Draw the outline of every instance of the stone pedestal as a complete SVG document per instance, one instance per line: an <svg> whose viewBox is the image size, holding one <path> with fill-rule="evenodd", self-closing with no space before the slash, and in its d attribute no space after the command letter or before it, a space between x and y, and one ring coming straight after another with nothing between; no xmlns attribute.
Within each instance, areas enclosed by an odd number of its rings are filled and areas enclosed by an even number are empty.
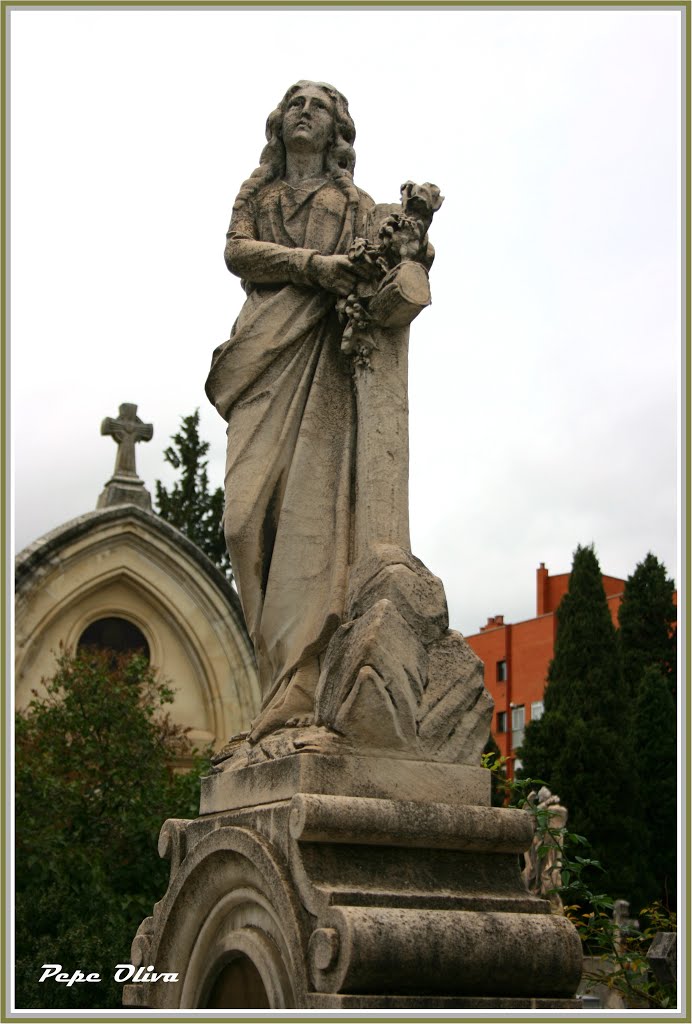
<svg viewBox="0 0 692 1024"><path fill-rule="evenodd" d="M344 754L297 753L270 762L218 771L203 781L201 816L193 821L168 820L162 828L158 851L172 862L169 889L140 928L132 946L132 963L158 973L178 973L178 982L152 981L125 986L125 1006L158 1009L222 1008L377 1009L573 1009L580 1005L572 999L581 975L582 950L576 932L565 918L551 913L549 903L528 893L520 877L519 856L532 842L533 819L522 811L489 807L490 775L480 767Z"/></svg>
<svg viewBox="0 0 692 1024"><path fill-rule="evenodd" d="M104 508L125 504L134 505L149 511L152 507L151 496L143 481L137 477L121 475L114 475L106 484L97 501L97 508Z"/></svg>

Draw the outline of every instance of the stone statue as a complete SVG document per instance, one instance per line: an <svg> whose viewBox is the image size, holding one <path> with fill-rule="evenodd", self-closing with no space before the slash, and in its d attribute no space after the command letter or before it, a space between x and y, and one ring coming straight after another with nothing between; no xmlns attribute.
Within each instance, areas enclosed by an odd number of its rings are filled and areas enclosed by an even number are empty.
<svg viewBox="0 0 692 1024"><path fill-rule="evenodd" d="M449 632L443 585L411 554L408 526L407 344L409 323L430 301L427 271L434 257L426 232L443 199L435 185L404 183L401 203L378 205L353 183L355 128L344 96L328 84L302 81L291 87L268 119L260 165L242 185L234 205L225 252L227 267L241 279L248 297L227 341L216 349L205 390L228 425L224 527L239 593L257 658L264 705L249 734L250 746L281 729L309 729L309 743L320 745L337 736L358 746L408 748L409 755L458 759L463 744L470 759L486 736L491 703L482 683L482 667L460 636ZM459 709L471 713L471 727L443 752ZM434 714L428 715L449 690L456 692Z"/></svg>
<svg viewBox="0 0 692 1024"><path fill-rule="evenodd" d="M411 553L408 526L407 346L410 321L430 302L428 271L434 257L426 233L442 198L434 185L403 184L400 203L379 205L353 184L355 130L344 96L327 84L302 81L290 88L267 122L267 146L235 202L226 249L228 267L243 279L247 298L229 338L214 354L206 391L229 425L224 524L238 589L257 657L264 704L248 735L232 738L202 780L199 818L169 820L162 826L158 849L171 865L169 886L133 939L130 964L158 977L175 972L176 985L150 980L124 988L128 1008L173 1009L369 1010L578 1009L573 995L581 975L581 944L573 925L522 884L518 857L531 843L534 822L527 812L490 806L490 773L479 764L492 710L480 663L461 635L449 629L443 584Z"/></svg>
<svg viewBox="0 0 692 1024"><path fill-rule="evenodd" d="M562 884L562 862L563 840L560 832L566 825L568 813L566 808L560 804L560 797L552 793L548 787L542 786L538 791L529 793L528 802L534 809L547 812L547 829L538 827L531 845L525 853L524 879L528 889L537 895L549 899L554 912L563 913L563 903L557 890Z"/></svg>

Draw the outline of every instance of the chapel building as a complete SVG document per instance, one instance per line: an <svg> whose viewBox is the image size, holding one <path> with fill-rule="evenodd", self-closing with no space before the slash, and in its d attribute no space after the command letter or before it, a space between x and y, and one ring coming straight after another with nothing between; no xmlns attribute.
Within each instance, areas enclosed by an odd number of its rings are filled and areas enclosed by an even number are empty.
<svg viewBox="0 0 692 1024"><path fill-rule="evenodd" d="M151 438L154 430L136 417L136 405L124 403L117 419L104 419L100 432L112 435L118 444L115 471L99 498L97 507L36 540L17 556L15 570L15 697L18 710L27 706L35 693L45 693L42 681L55 675L60 648L73 651L82 646L95 645L119 651L143 652L156 674L174 690L174 703L168 708L172 722L184 727L194 748L218 750L233 736L246 730L259 708L260 696L253 652L236 590L204 553L181 532L151 511L151 498L135 469L134 444Z"/></svg>

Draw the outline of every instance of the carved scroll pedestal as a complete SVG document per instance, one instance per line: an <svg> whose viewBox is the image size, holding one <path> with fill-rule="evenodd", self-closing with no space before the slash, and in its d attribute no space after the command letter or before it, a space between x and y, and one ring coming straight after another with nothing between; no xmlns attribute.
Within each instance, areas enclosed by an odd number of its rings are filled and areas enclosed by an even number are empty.
<svg viewBox="0 0 692 1024"><path fill-rule="evenodd" d="M532 817L516 810L489 807L489 774L480 767L391 758L305 752L260 764L217 772L203 780L202 813L195 821L169 820L162 829L159 851L172 861L169 889L140 928L132 947L132 963L179 974L179 981L136 984L125 987L125 1006L158 1009L190 1008L411 1009L453 1008L568 1009L579 1007L571 997L580 979L582 955L577 933L565 918L550 913L550 904L527 893L521 878L518 857L532 842Z"/></svg>

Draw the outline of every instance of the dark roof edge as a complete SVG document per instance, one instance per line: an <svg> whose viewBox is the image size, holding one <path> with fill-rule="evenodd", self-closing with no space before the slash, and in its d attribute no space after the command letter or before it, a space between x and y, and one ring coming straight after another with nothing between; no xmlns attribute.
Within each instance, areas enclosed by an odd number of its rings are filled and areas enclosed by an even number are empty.
<svg viewBox="0 0 692 1024"><path fill-rule="evenodd" d="M126 518L133 518L161 535L167 540L183 550L224 596L233 610L251 651L252 647L248 634L238 594L223 574L206 555L186 535L156 514L134 505L120 505L102 509L97 509L73 519L40 537L17 554L15 561L15 591L25 579L61 548L67 544L99 528Z"/></svg>

